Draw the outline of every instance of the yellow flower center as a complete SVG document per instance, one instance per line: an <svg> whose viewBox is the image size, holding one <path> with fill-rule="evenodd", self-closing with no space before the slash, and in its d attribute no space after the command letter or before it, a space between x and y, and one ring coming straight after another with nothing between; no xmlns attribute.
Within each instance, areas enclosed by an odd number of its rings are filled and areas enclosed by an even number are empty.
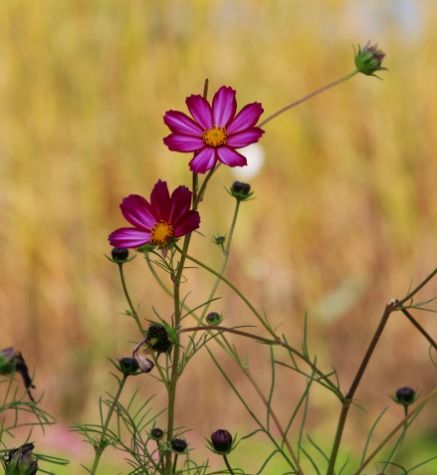
<svg viewBox="0 0 437 475"><path fill-rule="evenodd" d="M174 230L173 226L169 223L165 221L161 220L154 225L151 231L151 243L158 245L166 245L169 238L171 238L174 234Z"/></svg>
<svg viewBox="0 0 437 475"><path fill-rule="evenodd" d="M226 144L227 134L225 128L221 127L213 127L209 129L206 129L203 133L202 138L204 142L207 146L216 147Z"/></svg>

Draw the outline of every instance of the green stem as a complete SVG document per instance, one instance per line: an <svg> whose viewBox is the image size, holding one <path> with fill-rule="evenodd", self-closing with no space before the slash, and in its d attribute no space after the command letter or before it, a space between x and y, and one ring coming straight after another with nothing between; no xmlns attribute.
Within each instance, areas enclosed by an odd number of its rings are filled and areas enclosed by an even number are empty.
<svg viewBox="0 0 437 475"><path fill-rule="evenodd" d="M124 275L123 268L123 263L119 263L118 265L120 278L122 285L123 291L131 312L132 316L134 319L138 327L141 334L142 335L144 334L144 330L142 326L138 315L134 307L128 291Z"/></svg>
<svg viewBox="0 0 437 475"><path fill-rule="evenodd" d="M200 317L200 322L202 322L206 315L208 311L211 302L215 295L221 281L227 265L230 253L231 245L234 232L238 215L240 204L241 201L237 199L230 228L226 242L226 245L224 253L225 257L222 263L222 266L219 272L220 277L217 277L212 288L207 301L209 304L205 305Z"/></svg>
<svg viewBox="0 0 437 475"><path fill-rule="evenodd" d="M176 472L178 456L178 454L175 454L173 465L172 469L171 474L175 474Z"/></svg>
<svg viewBox="0 0 437 475"><path fill-rule="evenodd" d="M102 455L106 447L105 438L108 427L114 411L116 406L118 402L127 379L127 375L123 375L122 381L119 381L119 386L116 394L114 397L104 423L101 434L100 439L98 443L95 447L95 456L94 461L92 467L90 471L90 475L95 475Z"/></svg>
<svg viewBox="0 0 437 475"><path fill-rule="evenodd" d="M227 456L224 454L223 453L223 458L226 466L228 470L231 475L234 475L234 473L228 460Z"/></svg>
<svg viewBox="0 0 437 475"><path fill-rule="evenodd" d="M305 102L311 98L328 90L343 82L349 80L359 72L358 70L354 70L354 71L348 74L343 77L317 89L301 98L283 107L277 111L266 118L258 124L258 127L261 127L283 113Z"/></svg>
<svg viewBox="0 0 437 475"><path fill-rule="evenodd" d="M269 325L265 322L263 317L259 313L251 303L238 288L237 288L228 280L218 272L213 269L195 258L187 254L186 257L189 261L190 260L214 275L228 285L240 298L249 308L259 321L272 337L277 338L274 332ZM183 252L178 248L179 252Z"/></svg>
<svg viewBox="0 0 437 475"><path fill-rule="evenodd" d="M216 330L222 332L226 332L253 339L262 343L269 345L274 345L281 346L297 356L310 366L313 371L321 378L317 381L325 380L342 401L343 398L334 383L313 363L300 352L293 347L281 340L276 339L272 340L240 330L223 326L207 325L204 326L200 325L196 327L189 327L180 329L179 333L202 331L207 331Z"/></svg>
<svg viewBox="0 0 437 475"><path fill-rule="evenodd" d="M407 422L412 418L417 416L425 406L433 397L437 395L437 389L435 389L430 393L423 399L421 404L417 406L401 421L397 424L394 428L381 442L372 452L360 466L354 475L361 475L362 471L383 448L388 442L400 429L404 427Z"/></svg>

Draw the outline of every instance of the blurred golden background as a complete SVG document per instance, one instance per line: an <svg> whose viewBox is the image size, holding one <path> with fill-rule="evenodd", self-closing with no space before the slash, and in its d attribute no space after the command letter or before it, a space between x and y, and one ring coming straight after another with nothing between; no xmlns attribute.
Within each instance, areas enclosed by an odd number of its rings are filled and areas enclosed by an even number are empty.
<svg viewBox="0 0 437 475"><path fill-rule="evenodd" d="M437 265L437 146L436 33L437 5L433 0L375 0L273 1L131 0L14 0L0 3L0 247L1 251L0 298L1 345L21 349L34 372L38 395L44 393L43 405L65 426L76 421L96 421L97 396L114 387L107 358L128 355L137 336L133 322L121 315L126 309L115 266L106 260L108 232L124 224L117 205L129 192L147 196L158 177L168 181L170 188L189 183L188 156L167 151L161 140L168 132L161 117L167 109L185 110L184 97L202 91L204 78L210 79L210 96L222 83L236 88L239 107L251 101L261 101L267 114L353 69L353 45L373 40L387 53L382 80L360 76L268 123L261 145L266 158L262 170L250 180L257 199L243 205L227 276L242 288L296 346L300 345L304 312L308 312L311 348L324 368L336 367L344 389L348 386L388 299L402 296ZM402 411L388 397L401 385L413 386L423 395L435 385L435 369L429 361L428 344L401 315L393 316L356 397L369 413L357 411L346 435L351 449L359 447L374 417L388 405L387 428L398 421ZM193 446L203 447L203 437L220 426L242 434L254 427L206 355L197 357L180 382L178 425L191 427ZM210 236L226 232L234 204L224 190L236 177L223 166L215 178L201 207L203 237L195 237L192 252L217 268L221 257ZM169 316L172 306L150 276L143 260L139 257L126 268L130 287L143 319L153 318L152 307ZM317 393L312 402L310 428L329 440L337 418L338 403ZM305 385L296 375L279 371L277 412L287 414ZM247 356L252 370L262 387L268 389L269 370L265 347L232 339ZM227 325L252 323L251 317L231 292L221 286L216 310L224 312ZM89 460L89 451L62 431L41 441L51 450ZM188 301L194 305L207 297L212 280L200 270L190 270L184 291L193 290ZM421 416L416 434L437 445L435 418ZM157 390L156 410L164 404L163 390L145 375L141 391L145 397ZM224 354L219 358L244 391L246 382ZM436 330L434 315L422 312L416 317L431 333ZM420 297L436 296L435 282ZM68 473L78 473L77 460Z"/></svg>

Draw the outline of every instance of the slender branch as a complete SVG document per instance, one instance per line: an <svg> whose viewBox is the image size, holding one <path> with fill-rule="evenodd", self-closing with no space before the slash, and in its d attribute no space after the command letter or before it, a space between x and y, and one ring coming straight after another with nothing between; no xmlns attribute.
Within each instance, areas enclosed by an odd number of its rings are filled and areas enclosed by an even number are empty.
<svg viewBox="0 0 437 475"><path fill-rule="evenodd" d="M423 288L429 281L433 279L436 274L437 276L437 268L435 268L418 286L406 295L403 299L398 302L398 306L401 306L409 300Z"/></svg>
<svg viewBox="0 0 437 475"><path fill-rule="evenodd" d="M137 325L139 330L142 335L144 334L144 330L141 323L138 315L133 304L128 291L124 275L123 268L123 263L118 263L119 272L120 278L122 285L123 291L131 312L132 316L134 319Z"/></svg>
<svg viewBox="0 0 437 475"><path fill-rule="evenodd" d="M223 276L225 270L228 262L234 232L238 215L241 200L236 200L235 199L236 203L231 224L226 242L225 255L219 274ZM202 322L209 308L211 302L215 295L221 281L221 278L217 277L212 288L207 300L208 304L204 308L202 312L200 317L200 321Z"/></svg>
<svg viewBox="0 0 437 475"><path fill-rule="evenodd" d="M407 309L401 307L401 311L416 328L428 341L434 349L435 350L437 350L437 345L433 338L429 335L427 331L423 328L411 314Z"/></svg>
<svg viewBox="0 0 437 475"><path fill-rule="evenodd" d="M389 317L392 312L401 309L403 304L409 300L425 286L437 273L437 267L414 289L410 292L402 300L394 299L389 302L386 306L378 326L361 363L345 399L342 404L342 409L340 414L328 468L327 475L332 475L334 472L335 464L343 433L344 428L351 403L372 355L383 332Z"/></svg>
<svg viewBox="0 0 437 475"><path fill-rule="evenodd" d="M283 107L263 120L263 121L258 124L259 128L263 126L281 114L299 105L313 97L326 91L334 87L339 84L348 80L354 76L360 71L355 70L354 71L326 85L321 87L299 99Z"/></svg>
<svg viewBox="0 0 437 475"><path fill-rule="evenodd" d="M186 255L186 258L190 260L214 275L227 284L240 298L250 309L259 321L272 337L277 338L274 332L255 308L251 303L238 288L227 279L216 271L210 267L190 255ZM181 252L179 248L177 249Z"/></svg>
<svg viewBox="0 0 437 475"><path fill-rule="evenodd" d="M116 394L114 397L104 423L100 437L100 439L95 446L95 456L94 461L92 467L90 471L90 475L95 475L103 452L107 445L105 442L105 438L112 415L118 402L126 381L127 379L127 375L123 375L122 381L119 381L119 386Z"/></svg>
<svg viewBox="0 0 437 475"><path fill-rule="evenodd" d="M281 346L297 356L310 366L313 371L320 377L320 380L325 380L331 387L339 397L338 390L334 383L322 371L318 369L316 365L309 360L300 352L280 339L269 339L240 330L223 326L213 325L200 325L195 327L180 328L179 333L214 330L231 333L241 336L253 339L265 344Z"/></svg>
<svg viewBox="0 0 437 475"><path fill-rule="evenodd" d="M330 457L327 471L327 475L333 475L336 461L345 425L352 400L371 357L381 336L390 315L398 301L393 301L386 306L379 324L360 365L345 399L342 404L342 409L340 414L335 437Z"/></svg>
<svg viewBox="0 0 437 475"><path fill-rule="evenodd" d="M408 421L413 417L419 414L424 407L433 397L437 395L437 389L435 389L425 397L421 404L416 406L414 410L409 413L406 417L401 420L373 451L367 458L360 466L354 475L360 475L362 471L371 461L377 454L398 431L403 428Z"/></svg>
<svg viewBox="0 0 437 475"><path fill-rule="evenodd" d="M304 475L304 473L299 463L299 460L287 438L287 436L278 418L272 408L269 404L267 400L257 383L253 378L250 372L246 369L244 371L249 380L252 384L255 390L265 405L265 406L270 408L270 414L279 432L282 439L286 446L295 465L297 470L297 474Z"/></svg>
<svg viewBox="0 0 437 475"><path fill-rule="evenodd" d="M227 457L226 454L223 454L224 461L228 470L230 475L234 475L234 473L229 462Z"/></svg>

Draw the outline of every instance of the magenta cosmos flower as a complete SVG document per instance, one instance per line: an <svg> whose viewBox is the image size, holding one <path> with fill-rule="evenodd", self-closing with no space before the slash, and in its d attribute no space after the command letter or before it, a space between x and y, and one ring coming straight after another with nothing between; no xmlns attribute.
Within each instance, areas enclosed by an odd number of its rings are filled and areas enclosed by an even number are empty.
<svg viewBox="0 0 437 475"><path fill-rule="evenodd" d="M120 248L136 248L146 244L154 244L165 248L172 238L178 238L193 231L199 227L200 217L197 211L190 210L192 193L185 185L177 187L170 197L166 181L159 180L155 185L151 193L150 202L138 195L130 195L124 198L120 206L123 216L133 227L120 228L111 233L108 238L111 245Z"/></svg>
<svg viewBox="0 0 437 475"><path fill-rule="evenodd" d="M181 112L171 110L166 112L163 120L173 133L163 139L170 150L182 152L195 152L194 158L190 162L190 169L197 173L203 173L213 168L217 161L232 167L247 165L247 159L235 150L258 141L264 132L261 128L255 126L263 111L261 103L253 103L246 105L237 115L236 91L229 87L223 86L215 93L211 106L201 95L192 95L185 100L192 118Z"/></svg>

